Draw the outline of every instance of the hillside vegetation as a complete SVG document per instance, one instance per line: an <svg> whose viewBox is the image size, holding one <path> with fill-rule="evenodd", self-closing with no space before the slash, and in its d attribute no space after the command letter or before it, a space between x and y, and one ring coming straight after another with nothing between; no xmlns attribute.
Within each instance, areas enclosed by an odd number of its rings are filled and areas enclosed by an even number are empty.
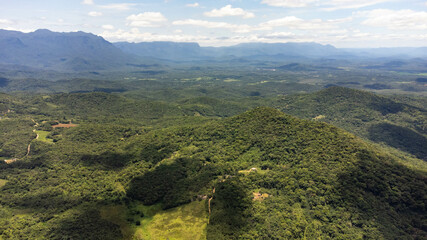
<svg viewBox="0 0 427 240"><path fill-rule="evenodd" d="M43 30L27 33L0 29L0 240L82 239L87 240L198 239L202 240L255 239L427 240L427 81L426 48L339 49L332 46L313 43L248 43L223 47L202 47L195 43L153 42L135 43L111 43L98 36L84 32L60 33Z"/></svg>
<svg viewBox="0 0 427 240"><path fill-rule="evenodd" d="M163 224L160 219L175 218L174 212L200 200L206 215L182 211L180 218L205 226L207 239L335 239L379 239L406 238L423 239L425 232L427 189L426 171L413 171L398 163L394 157L374 149L357 137L325 123L298 119L264 106L230 118L195 123L148 131L136 126L132 127L113 123L81 123L75 128L50 130L56 132L54 144L36 140L29 156L12 164L0 164L0 179L8 180L1 189L0 206L0 233L3 239L44 239L82 238L87 239L116 239L131 236L141 239L161 237ZM149 206L160 206L159 210L149 213ZM183 239L183 235L168 235Z"/></svg>
<svg viewBox="0 0 427 240"><path fill-rule="evenodd" d="M275 105L283 111L290 114L304 118L327 122L339 127L343 128L359 136L378 143L382 143L408 153L418 158L427 160L427 109L422 106L414 106L412 102L399 97L390 98L362 91L339 87L333 87L311 94L296 95L283 97Z"/></svg>

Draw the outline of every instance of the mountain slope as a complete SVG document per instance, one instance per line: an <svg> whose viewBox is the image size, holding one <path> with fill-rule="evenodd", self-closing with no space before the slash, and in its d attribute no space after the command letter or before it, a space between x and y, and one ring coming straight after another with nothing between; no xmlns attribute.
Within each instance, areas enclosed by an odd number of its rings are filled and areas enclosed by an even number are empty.
<svg viewBox="0 0 427 240"><path fill-rule="evenodd" d="M7 64L21 65L50 70L69 71L79 71L100 70L112 68L112 69L121 67L128 63L136 60L124 53L102 38L91 34L82 32L60 33L42 29L29 33L25 33L13 31L0 30L0 63Z"/></svg>
<svg viewBox="0 0 427 240"><path fill-rule="evenodd" d="M298 57L299 58L317 58L346 55L346 53L330 45L323 45L315 43L251 43L239 44L234 46L224 47L201 47L196 43L162 42L147 42L135 43L119 42L113 44L127 53L145 57L151 57L176 61L183 60L210 60L219 59L242 58L241 61L254 60L261 60L267 58L279 60Z"/></svg>
<svg viewBox="0 0 427 240"><path fill-rule="evenodd" d="M427 160L427 113L426 109L415 106L393 99L363 91L340 87L331 87L324 90L311 94L287 96L279 100L275 105L285 112L299 117L323 121L330 123L343 128L357 135L376 142L381 142L393 147L409 153L421 159Z"/></svg>
<svg viewBox="0 0 427 240"><path fill-rule="evenodd" d="M129 127L121 127L104 124L82 124L78 127L59 131L62 136L54 145L36 141L28 158L11 165L0 164L0 178L9 180L0 190L0 235L6 239L14 236L37 238L49 237L53 239L82 236L86 239L121 239L120 235L135 236L146 228L153 214L146 211L149 205L166 209L205 199L207 217L202 225L207 224L206 239L391 239L395 238L422 239L426 234L424 224L426 220L427 182L425 170L414 171L396 163L396 159L374 149L356 137L328 124L298 119L270 108L257 108L234 117L196 125L181 125L148 132L131 131ZM102 218L108 213L118 218ZM181 212L182 218L190 217L185 212ZM115 213L113 209L122 209L122 213Z"/></svg>
<svg viewBox="0 0 427 240"><path fill-rule="evenodd" d="M324 45L316 43L294 43L244 43L229 47L225 47L222 49L224 55L226 53L240 57L247 56L268 56L281 55L285 57L295 57L314 58L335 56L343 54L343 52L330 45Z"/></svg>
<svg viewBox="0 0 427 240"><path fill-rule="evenodd" d="M208 239L260 238L297 239L316 237L331 239L389 239L393 237L410 235L422 237L426 234L421 228L426 198L426 175L413 172L395 163L393 159L382 153L373 150L360 140L328 124L300 120L269 108L258 108L232 118L198 127L181 128L171 131L158 132L136 138L126 149L137 159L149 161L157 167L131 180L128 196L146 204L161 203L167 208L182 204L201 194L211 195L208 190L215 188L211 207L212 211L208 228ZM410 186L410 191L402 190Z"/></svg>
<svg viewBox="0 0 427 240"><path fill-rule="evenodd" d="M134 43L122 42L118 42L113 44L126 53L144 57L150 57L159 59L180 60L188 60L202 57L201 47L196 43L165 42L146 42Z"/></svg>

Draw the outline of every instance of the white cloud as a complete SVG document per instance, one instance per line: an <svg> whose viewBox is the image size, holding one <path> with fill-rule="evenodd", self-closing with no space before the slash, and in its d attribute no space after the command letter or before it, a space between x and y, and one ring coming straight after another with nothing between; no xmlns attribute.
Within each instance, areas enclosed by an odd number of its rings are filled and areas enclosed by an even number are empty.
<svg viewBox="0 0 427 240"><path fill-rule="evenodd" d="M100 5L101 8L117 10L123 11L128 10L130 10L132 6L134 6L137 4L129 3L117 3L119 4L114 4Z"/></svg>
<svg viewBox="0 0 427 240"><path fill-rule="evenodd" d="M392 1L393 0L360 0L354 1L356 0L330 0L326 1L318 0L263 0L262 3L272 6L279 7L288 7L292 8L305 7L321 7L322 10L331 11L342 9L356 9L381 3Z"/></svg>
<svg viewBox="0 0 427 240"><path fill-rule="evenodd" d="M92 11L88 13L88 15L94 17L98 17L104 15L100 12Z"/></svg>
<svg viewBox="0 0 427 240"><path fill-rule="evenodd" d="M181 20L175 21L171 24L176 25L190 25L208 28L219 28L228 29L234 32L242 33L246 33L257 29L248 25L242 25L232 24L224 22L214 22L202 20L188 19L184 20Z"/></svg>
<svg viewBox="0 0 427 240"><path fill-rule="evenodd" d="M20 28L9 27L5 27L1 29L5 30L14 31L18 31L26 33L28 33L36 31L39 28L28 28L24 29Z"/></svg>
<svg viewBox="0 0 427 240"><path fill-rule="evenodd" d="M147 32L141 32L136 28L134 28L129 31L127 31L120 29L116 31L105 31L100 35L106 39L110 41L119 41L140 42L163 41L186 42L202 42L208 40L208 38L204 36L196 35L198 36L188 35L176 34L172 35L162 34L155 34Z"/></svg>
<svg viewBox="0 0 427 240"><path fill-rule="evenodd" d="M358 12L354 15L366 18L362 23L364 25L375 27L387 28L391 30L427 30L427 12L423 11L403 10L376 9L375 10Z"/></svg>
<svg viewBox="0 0 427 240"><path fill-rule="evenodd" d="M240 36L239 35L231 37L209 37L198 34L199 35L188 35L176 33L177 34L155 34L147 32L140 32L138 29L134 28L129 31L126 31L121 29L114 31L105 31L100 35L106 39L113 42L118 41L141 42L163 41L186 42L196 42L204 46L227 46L245 42L277 42L277 39L271 39L259 37L258 35Z"/></svg>
<svg viewBox="0 0 427 240"><path fill-rule="evenodd" d="M199 7L200 5L200 4L196 2L192 4L186 4L187 7Z"/></svg>
<svg viewBox="0 0 427 240"><path fill-rule="evenodd" d="M12 24L13 22L7 19L0 19L0 24Z"/></svg>
<svg viewBox="0 0 427 240"><path fill-rule="evenodd" d="M272 33L264 35L263 38L270 39L294 39L296 36L296 34L291 32L274 32Z"/></svg>
<svg viewBox="0 0 427 240"><path fill-rule="evenodd" d="M326 2L325 7L321 9L323 10L330 11L334 11L340 9L356 9L360 8L374 5L390 1L391 0L360 0L356 1L352 0L331 0L328 2Z"/></svg>
<svg viewBox="0 0 427 240"><path fill-rule="evenodd" d="M280 7L306 7L318 1L316 0L264 0L260 3L266 4L271 6Z"/></svg>
<svg viewBox="0 0 427 240"><path fill-rule="evenodd" d="M339 28L339 24L346 22L351 20L353 18L335 19L331 20L313 19L307 20L298 18L294 16L290 16L282 18L272 20L265 22L261 23L257 25L237 24L233 24L225 22L219 22L191 19L180 20L172 22L173 25L191 25L200 27L209 28L227 29L233 32L238 33L247 33L255 31L264 31L271 30L275 28L282 28L284 27L289 29L296 30L309 31L317 33L330 33L345 32L345 30Z"/></svg>
<svg viewBox="0 0 427 240"><path fill-rule="evenodd" d="M289 16L282 18L268 21L260 24L260 26L269 29L271 29L275 27L286 27L291 29L306 30L326 30L330 29L337 28L337 27L333 21L324 21L320 19L316 19L308 20L301 19L294 16Z"/></svg>
<svg viewBox="0 0 427 240"><path fill-rule="evenodd" d="M252 13L250 12L248 12L240 8L233 8L232 5L227 5L219 9L213 9L213 10L209 12L205 12L204 15L210 17L216 17L235 16L240 16L244 18L252 18L256 16Z"/></svg>
<svg viewBox="0 0 427 240"><path fill-rule="evenodd" d="M87 5L94 5L94 1L92 0L84 0L80 3Z"/></svg>
<svg viewBox="0 0 427 240"><path fill-rule="evenodd" d="M254 34L248 35L238 35L230 37L217 38L210 40L217 46L226 46L233 45L241 43L251 43L255 42L272 43L298 42L311 42L315 41L316 37L309 35L299 35L288 33L290 34L277 32L278 33L274 33L267 35Z"/></svg>
<svg viewBox="0 0 427 240"><path fill-rule="evenodd" d="M311 32L303 34L298 34L291 32L274 32L267 34L245 34L229 36L220 36L212 37L204 36L199 34L195 35L185 35L178 32L174 34L156 34L145 32L140 32L136 27L128 31L123 30L109 31L104 31L101 36L110 41L127 41L131 42L152 41L164 41L187 42L197 42L203 46L228 46L243 43L257 42L274 43L297 42L316 42L324 44L331 44L342 47L354 47L356 43L363 47L374 47L401 46L401 41L410 42L422 46L427 40L427 34L391 34L369 33L362 32L355 30L344 33L337 32L333 34L318 34ZM384 44L386 40L387 45Z"/></svg>
<svg viewBox="0 0 427 240"><path fill-rule="evenodd" d="M127 25L135 27L158 27L164 23L168 21L167 20L160 12L146 12L136 15L134 14L127 17Z"/></svg>
<svg viewBox="0 0 427 240"><path fill-rule="evenodd" d="M102 25L102 28L108 30L113 30L115 27L112 25L107 25L109 24L105 25Z"/></svg>

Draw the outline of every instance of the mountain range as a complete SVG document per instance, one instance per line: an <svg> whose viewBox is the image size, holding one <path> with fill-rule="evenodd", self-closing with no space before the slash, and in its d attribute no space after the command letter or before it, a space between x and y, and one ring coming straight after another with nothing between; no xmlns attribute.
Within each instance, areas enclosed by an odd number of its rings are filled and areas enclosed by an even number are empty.
<svg viewBox="0 0 427 240"><path fill-rule="evenodd" d="M109 68L117 68L125 65L127 61L136 61L131 56L124 53L109 42L98 36L91 34L82 32L62 33L52 32L48 30L39 30L29 33L25 33L13 31L0 30L0 63L2 64L26 66L40 69L53 70L79 71L98 70Z"/></svg>
<svg viewBox="0 0 427 240"><path fill-rule="evenodd" d="M146 68L148 63L163 61L164 65L179 61L219 61L233 59L243 61L282 61L299 59L303 60L312 59L356 59L397 58L401 59L422 58L427 58L427 48L390 48L368 49L342 49L329 45L324 45L316 43L244 43L233 46L223 47L202 47L197 43L163 42L148 42L134 43L124 42L110 43L101 37L90 33L79 32L62 33L41 29L34 32L26 33L16 31L0 30L0 64L9 66L31 67L36 69L75 72L99 71L106 70L122 70L134 68Z"/></svg>

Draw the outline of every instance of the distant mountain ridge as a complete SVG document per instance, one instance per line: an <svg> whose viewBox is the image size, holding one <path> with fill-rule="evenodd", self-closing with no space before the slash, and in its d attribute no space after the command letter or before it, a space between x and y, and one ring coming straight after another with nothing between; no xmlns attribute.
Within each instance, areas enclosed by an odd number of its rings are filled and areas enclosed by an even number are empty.
<svg viewBox="0 0 427 240"><path fill-rule="evenodd" d="M202 53L202 50L198 43L172 42L144 42L136 43L122 42L112 43L117 47L126 53L144 57L151 57L161 59L183 60L187 60L195 58L199 58Z"/></svg>
<svg viewBox="0 0 427 240"><path fill-rule="evenodd" d="M88 33L81 32L61 33L54 32L44 29L29 33L25 33L13 31L0 30L0 63L27 66L44 69L66 71L76 71L99 70L119 67L125 65L127 61L133 61L132 57L118 49L109 42L98 36Z"/></svg>
<svg viewBox="0 0 427 240"><path fill-rule="evenodd" d="M145 42L135 43L123 42L111 43L99 36L90 33L80 32L59 33L44 29L40 29L34 32L24 33L16 31L0 30L0 64L12 66L29 67L37 69L67 72L77 72L110 70L121 70L133 68L145 68L154 62L163 61L182 62L219 61L217 62L231 61L245 63L256 61L260 62L269 61L283 62L298 59L303 60L335 59L340 60L386 58L390 58L391 62L395 61L394 57L401 59L420 58L416 63L415 69L423 66L424 60L427 56L427 48L390 48L368 49L340 49L330 45L324 45L312 42L300 43L242 43L237 45L225 47L201 47L198 43L176 42ZM409 63L404 62L398 66L390 66L395 70L399 70L401 65L412 65L412 59ZM387 65L373 65L369 68L391 68Z"/></svg>
<svg viewBox="0 0 427 240"><path fill-rule="evenodd" d="M427 55L427 47L397 47L393 48L345 48L341 49L344 50L359 57L376 57L381 58L390 57L413 58L425 58Z"/></svg>
<svg viewBox="0 0 427 240"><path fill-rule="evenodd" d="M346 55L346 53L330 45L324 45L316 43L244 43L232 46L224 47L202 47L197 43L167 42L143 42L137 43L119 42L113 44L117 47L128 54L133 54L144 57L150 57L171 60L185 60L204 59L239 58L277 57L282 58L297 57L314 58Z"/></svg>

